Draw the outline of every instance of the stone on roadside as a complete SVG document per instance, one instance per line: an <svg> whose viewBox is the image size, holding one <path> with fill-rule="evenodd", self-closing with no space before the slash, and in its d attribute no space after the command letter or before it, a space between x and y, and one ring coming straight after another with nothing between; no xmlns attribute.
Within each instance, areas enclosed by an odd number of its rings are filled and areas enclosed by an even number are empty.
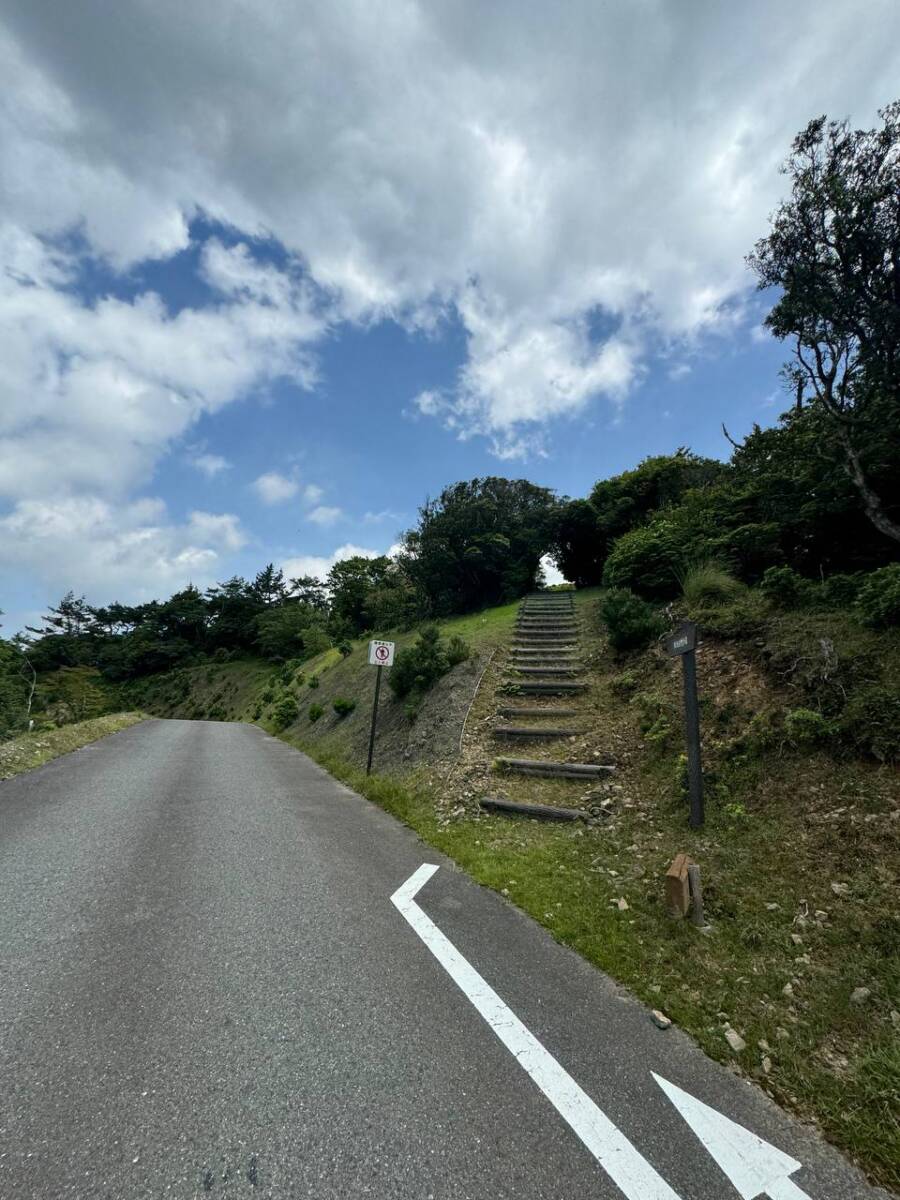
<svg viewBox="0 0 900 1200"><path fill-rule="evenodd" d="M651 1014L651 1018L654 1024L659 1028L663 1030L669 1029L673 1022L664 1013L659 1010L653 1010Z"/></svg>
<svg viewBox="0 0 900 1200"><path fill-rule="evenodd" d="M866 1002L871 995L871 989L862 986L854 989L850 997L851 1002L855 1004L861 1004Z"/></svg>
<svg viewBox="0 0 900 1200"><path fill-rule="evenodd" d="M832 882L830 887L833 894L840 897L846 896L850 892L849 884L837 882Z"/></svg>
<svg viewBox="0 0 900 1200"><path fill-rule="evenodd" d="M723 1031L725 1038L733 1052L740 1053L746 1049L746 1042L732 1027L726 1027Z"/></svg>
<svg viewBox="0 0 900 1200"><path fill-rule="evenodd" d="M771 1073L772 1065L771 1059L767 1056L764 1056L761 1061L762 1069L767 1074Z"/></svg>

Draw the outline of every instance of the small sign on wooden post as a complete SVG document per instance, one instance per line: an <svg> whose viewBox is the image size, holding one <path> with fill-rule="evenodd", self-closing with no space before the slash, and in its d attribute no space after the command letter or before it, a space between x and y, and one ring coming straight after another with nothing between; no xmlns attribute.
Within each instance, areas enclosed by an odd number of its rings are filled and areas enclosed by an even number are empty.
<svg viewBox="0 0 900 1200"><path fill-rule="evenodd" d="M685 853L678 853L666 873L665 880L665 886L666 906L668 915L676 919L683 919L689 911L691 902L689 886L689 868L691 861Z"/></svg>
<svg viewBox="0 0 900 1200"><path fill-rule="evenodd" d="M366 774L370 775L372 765L376 730L377 714L381 682L382 670L385 666L390 667L394 662L395 643L381 640L370 640L369 645L369 651L368 664L376 666L377 670L367 762Z"/></svg>
<svg viewBox="0 0 900 1200"><path fill-rule="evenodd" d="M684 706L687 749L690 806L690 824L692 828L700 828L704 822L704 806L700 734L699 704L697 690L695 649L697 637L697 625L692 622L684 622L675 632L666 638L666 649L671 656L681 656L683 669Z"/></svg>

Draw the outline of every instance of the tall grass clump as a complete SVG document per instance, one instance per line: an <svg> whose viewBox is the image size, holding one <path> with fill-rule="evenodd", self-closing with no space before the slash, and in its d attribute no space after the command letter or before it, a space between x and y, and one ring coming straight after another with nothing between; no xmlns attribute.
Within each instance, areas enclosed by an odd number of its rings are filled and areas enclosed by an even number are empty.
<svg viewBox="0 0 900 1200"><path fill-rule="evenodd" d="M690 607L698 607L704 604L723 604L738 598L744 590L743 586L722 564L708 559L689 568L681 580L684 599Z"/></svg>

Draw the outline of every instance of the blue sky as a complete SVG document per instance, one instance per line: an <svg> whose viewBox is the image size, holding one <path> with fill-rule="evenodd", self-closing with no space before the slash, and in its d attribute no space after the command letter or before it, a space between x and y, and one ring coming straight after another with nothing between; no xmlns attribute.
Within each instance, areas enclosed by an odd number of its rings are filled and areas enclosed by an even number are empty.
<svg viewBox="0 0 900 1200"><path fill-rule="evenodd" d="M0 397L0 602L8 635L71 587L96 603L164 595L192 580L201 586L275 561L290 573L325 572L337 555L388 551L425 497L461 477L520 474L568 495L585 495L595 480L682 445L724 458L723 420L734 436L778 418L780 348L760 330L766 307L743 263L784 187L777 170L794 133L819 111L870 125L900 79L900 9L885 0L822 4L734 6L572 2L566 23L535 3L373 6L347 2L301 11L287 2L104 5L8 1L0 27Z"/></svg>

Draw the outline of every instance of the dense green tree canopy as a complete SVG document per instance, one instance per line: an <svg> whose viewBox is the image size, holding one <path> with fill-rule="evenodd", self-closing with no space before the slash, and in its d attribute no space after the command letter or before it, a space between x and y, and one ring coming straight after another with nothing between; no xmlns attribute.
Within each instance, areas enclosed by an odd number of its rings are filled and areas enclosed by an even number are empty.
<svg viewBox="0 0 900 1200"><path fill-rule="evenodd" d="M423 597L429 612L435 615L463 612L517 598L535 584L541 559L551 544L557 502L552 491L522 480L488 477L464 481L444 489L436 499L428 500L420 510L419 526L404 536L404 567Z"/></svg>

